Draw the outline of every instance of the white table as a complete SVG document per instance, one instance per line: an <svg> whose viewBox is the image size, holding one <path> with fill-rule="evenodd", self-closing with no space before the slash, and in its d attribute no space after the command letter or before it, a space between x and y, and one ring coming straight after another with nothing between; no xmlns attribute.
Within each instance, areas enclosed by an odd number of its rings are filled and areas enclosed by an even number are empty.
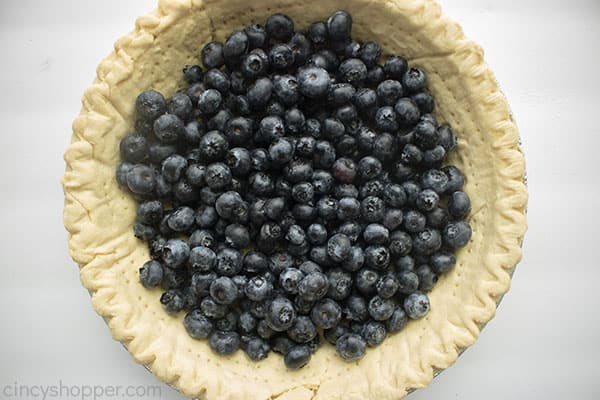
<svg viewBox="0 0 600 400"><path fill-rule="evenodd" d="M486 56L509 99L520 128L527 157L530 193L529 230L525 244L525 257L516 272L514 282L495 319L484 330L479 341L429 387L410 396L414 399L504 400L509 399L600 399L600 384L597 368L600 357L600 259L597 241L600 234L600 174L597 166L600 148L600 126L596 120L600 109L600 2L593 0L560 1L556 0L488 1L442 0L446 12L460 22L468 35L486 48ZM20 0L0 2L0 46L3 56L0 65L0 234L0 389L6 399L15 385L61 385L75 391L83 385L158 386L154 377L132 361L121 345L111 339L104 323L93 311L87 293L79 283L78 268L69 258L61 214L63 201L60 180L65 166L61 157L69 141L71 122L79 111L81 94L91 81L97 64L112 48L113 41L132 28L135 17L153 8L155 0L49 1ZM140 398L183 398L163 385L161 396L149 394Z"/></svg>

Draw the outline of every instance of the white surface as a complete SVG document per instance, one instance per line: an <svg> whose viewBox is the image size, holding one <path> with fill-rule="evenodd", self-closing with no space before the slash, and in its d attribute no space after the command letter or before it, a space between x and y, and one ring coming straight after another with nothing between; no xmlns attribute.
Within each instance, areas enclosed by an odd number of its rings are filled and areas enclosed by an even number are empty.
<svg viewBox="0 0 600 400"><path fill-rule="evenodd" d="M512 289L504 300L496 318L487 326L478 342L428 388L411 395L410 399L563 399L600 399L598 372L600 325L597 308L600 304L598 249L600 192L597 163L600 146L600 128L596 120L600 106L599 50L600 36L600 4L597 0L551 1L492 1L442 0L445 11L462 25L468 35L486 48L486 57L509 99L520 128L527 157L530 193L529 224L524 259L517 270ZM62 226L62 192L59 184L64 168L62 156L71 135L70 124L79 111L81 94L92 80L96 65L111 50L114 40L132 28L135 17L154 8L154 0L44 1L0 1L0 45L3 55L0 65L0 193L0 322L0 390L6 385L134 385L157 385L155 378L133 362L125 350L110 338L104 322L93 312L87 292L80 286L77 267L68 257L65 231ZM161 398L182 398L165 386ZM0 391L1 398L29 398L11 396Z"/></svg>

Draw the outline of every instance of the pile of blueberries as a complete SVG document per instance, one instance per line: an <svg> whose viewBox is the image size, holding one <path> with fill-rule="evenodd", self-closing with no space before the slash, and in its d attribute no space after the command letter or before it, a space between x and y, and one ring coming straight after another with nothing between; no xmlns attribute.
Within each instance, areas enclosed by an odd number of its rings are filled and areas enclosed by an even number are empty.
<svg viewBox="0 0 600 400"><path fill-rule="evenodd" d="M295 32L293 21L284 14L273 14L264 25L253 25L232 33L225 42L209 42L201 51L202 65L185 66L184 76L188 86L167 99L153 89L141 93L136 100L136 132L121 141L117 181L139 201L134 233L149 244L151 259L139 271L144 287L165 289L160 301L169 314L187 311L183 324L192 338L207 339L214 352L226 356L242 348L251 360L263 360L272 350L283 355L288 369L304 367L323 339L334 345L343 360L355 361L363 357L367 347L378 346L388 334L402 329L410 319L423 318L430 309L428 295L440 275L452 269L456 261L454 252L468 243L472 231L465 219L470 210L470 199L462 190L465 176L455 166L442 166L446 155L457 143L451 127L438 125L433 115L434 99L426 90L427 76L421 69L409 68L404 58L392 55L380 66L381 47L375 42L358 43L351 38L352 18L347 12L337 11L324 22L314 22L305 33Z"/></svg>

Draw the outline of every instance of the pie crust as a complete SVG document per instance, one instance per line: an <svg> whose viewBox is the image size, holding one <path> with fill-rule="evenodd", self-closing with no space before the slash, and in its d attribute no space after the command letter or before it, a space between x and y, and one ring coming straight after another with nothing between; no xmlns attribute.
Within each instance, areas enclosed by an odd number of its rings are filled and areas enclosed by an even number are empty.
<svg viewBox="0 0 600 400"><path fill-rule="evenodd" d="M136 20L135 30L116 41L113 52L98 65L96 81L84 92L82 113L74 120L72 142L65 155L67 166L63 181L65 196L64 218L72 258L79 264L82 284L91 292L94 309L107 320L113 338L123 343L136 361L149 367L160 380L173 385L187 396L218 400L270 399L319 400L398 400L411 389L427 386L436 371L450 367L461 350L475 343L482 325L494 316L498 299L509 289L511 272L521 257L521 242L526 230L525 209L528 195L524 183L525 165L517 133L508 105L478 45L465 38L460 26L442 14L436 0L253 0L159 0L158 9ZM385 52L403 55L429 73L429 87L436 100L436 118L453 126L460 144L449 160L463 170L467 178L465 191L471 195L473 236L469 244L459 252L455 270L441 278L430 295L432 310L425 319L410 322L404 330L387 338L381 346L369 350L361 361L349 364L340 360L332 346L324 344L304 369L292 372L286 370L279 355L273 353L265 360L256 364L240 351L228 358L213 354L205 341L190 338L182 325L183 315L171 317L163 311L159 302L160 290L146 290L138 281L138 269L149 257L146 245L132 235L136 206L132 198L118 187L115 176L120 140L133 129L135 96L150 87L169 95L184 84L181 72L183 65L197 63L200 48L210 40L223 40L228 32L251 23L263 22L272 12L287 12L301 28L342 8L353 14L354 36L359 40L378 40Z"/></svg>

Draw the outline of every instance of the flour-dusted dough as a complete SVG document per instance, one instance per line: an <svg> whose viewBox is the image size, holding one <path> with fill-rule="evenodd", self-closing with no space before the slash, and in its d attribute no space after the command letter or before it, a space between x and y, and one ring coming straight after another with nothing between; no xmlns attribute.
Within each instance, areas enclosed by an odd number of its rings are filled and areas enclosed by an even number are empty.
<svg viewBox="0 0 600 400"><path fill-rule="evenodd" d="M68 230L71 255L81 267L81 282L91 292L94 309L107 320L113 338L124 343L137 362L147 365L158 378L177 387L186 395L215 400L275 399L316 400L399 400L409 389L427 386L436 370L447 368L455 361L460 350L474 343L482 325L494 316L497 301L509 288L511 271L522 256L520 246L526 227L524 212L528 196L523 181L525 165L518 143L518 134L507 104L488 66L484 63L482 49L464 37L461 27L442 14L436 1L423 0L253 0L163 0L155 11L137 20L135 30L116 42L114 52L100 63L94 83L84 94L81 115L74 121L72 142L64 157L68 165L63 182L65 194L64 222ZM354 15L354 36L359 40L377 40L387 54L402 54L429 73L431 90L437 102L436 116L456 129L460 144L451 159L467 176L466 192L471 195L473 239L458 255L457 268L442 278L430 294L432 310L425 319L412 322L401 332L390 336L381 346L369 350L363 360L352 364L340 361L331 345L324 345L303 370L287 372L279 355L273 353L261 363L250 361L241 350L227 359L213 354L205 341L190 339L182 325L182 317L167 316L159 302L160 290L148 291L138 282L138 269L148 258L147 247L131 234L136 205L128 194L120 190L114 177L120 139L133 130L135 97L142 91L152 87L170 96L183 83L181 71L184 65L198 62L199 49L210 40L223 40L228 32L251 23L263 22L273 12L287 12L302 29L312 21L324 19L337 9L345 9Z"/></svg>

